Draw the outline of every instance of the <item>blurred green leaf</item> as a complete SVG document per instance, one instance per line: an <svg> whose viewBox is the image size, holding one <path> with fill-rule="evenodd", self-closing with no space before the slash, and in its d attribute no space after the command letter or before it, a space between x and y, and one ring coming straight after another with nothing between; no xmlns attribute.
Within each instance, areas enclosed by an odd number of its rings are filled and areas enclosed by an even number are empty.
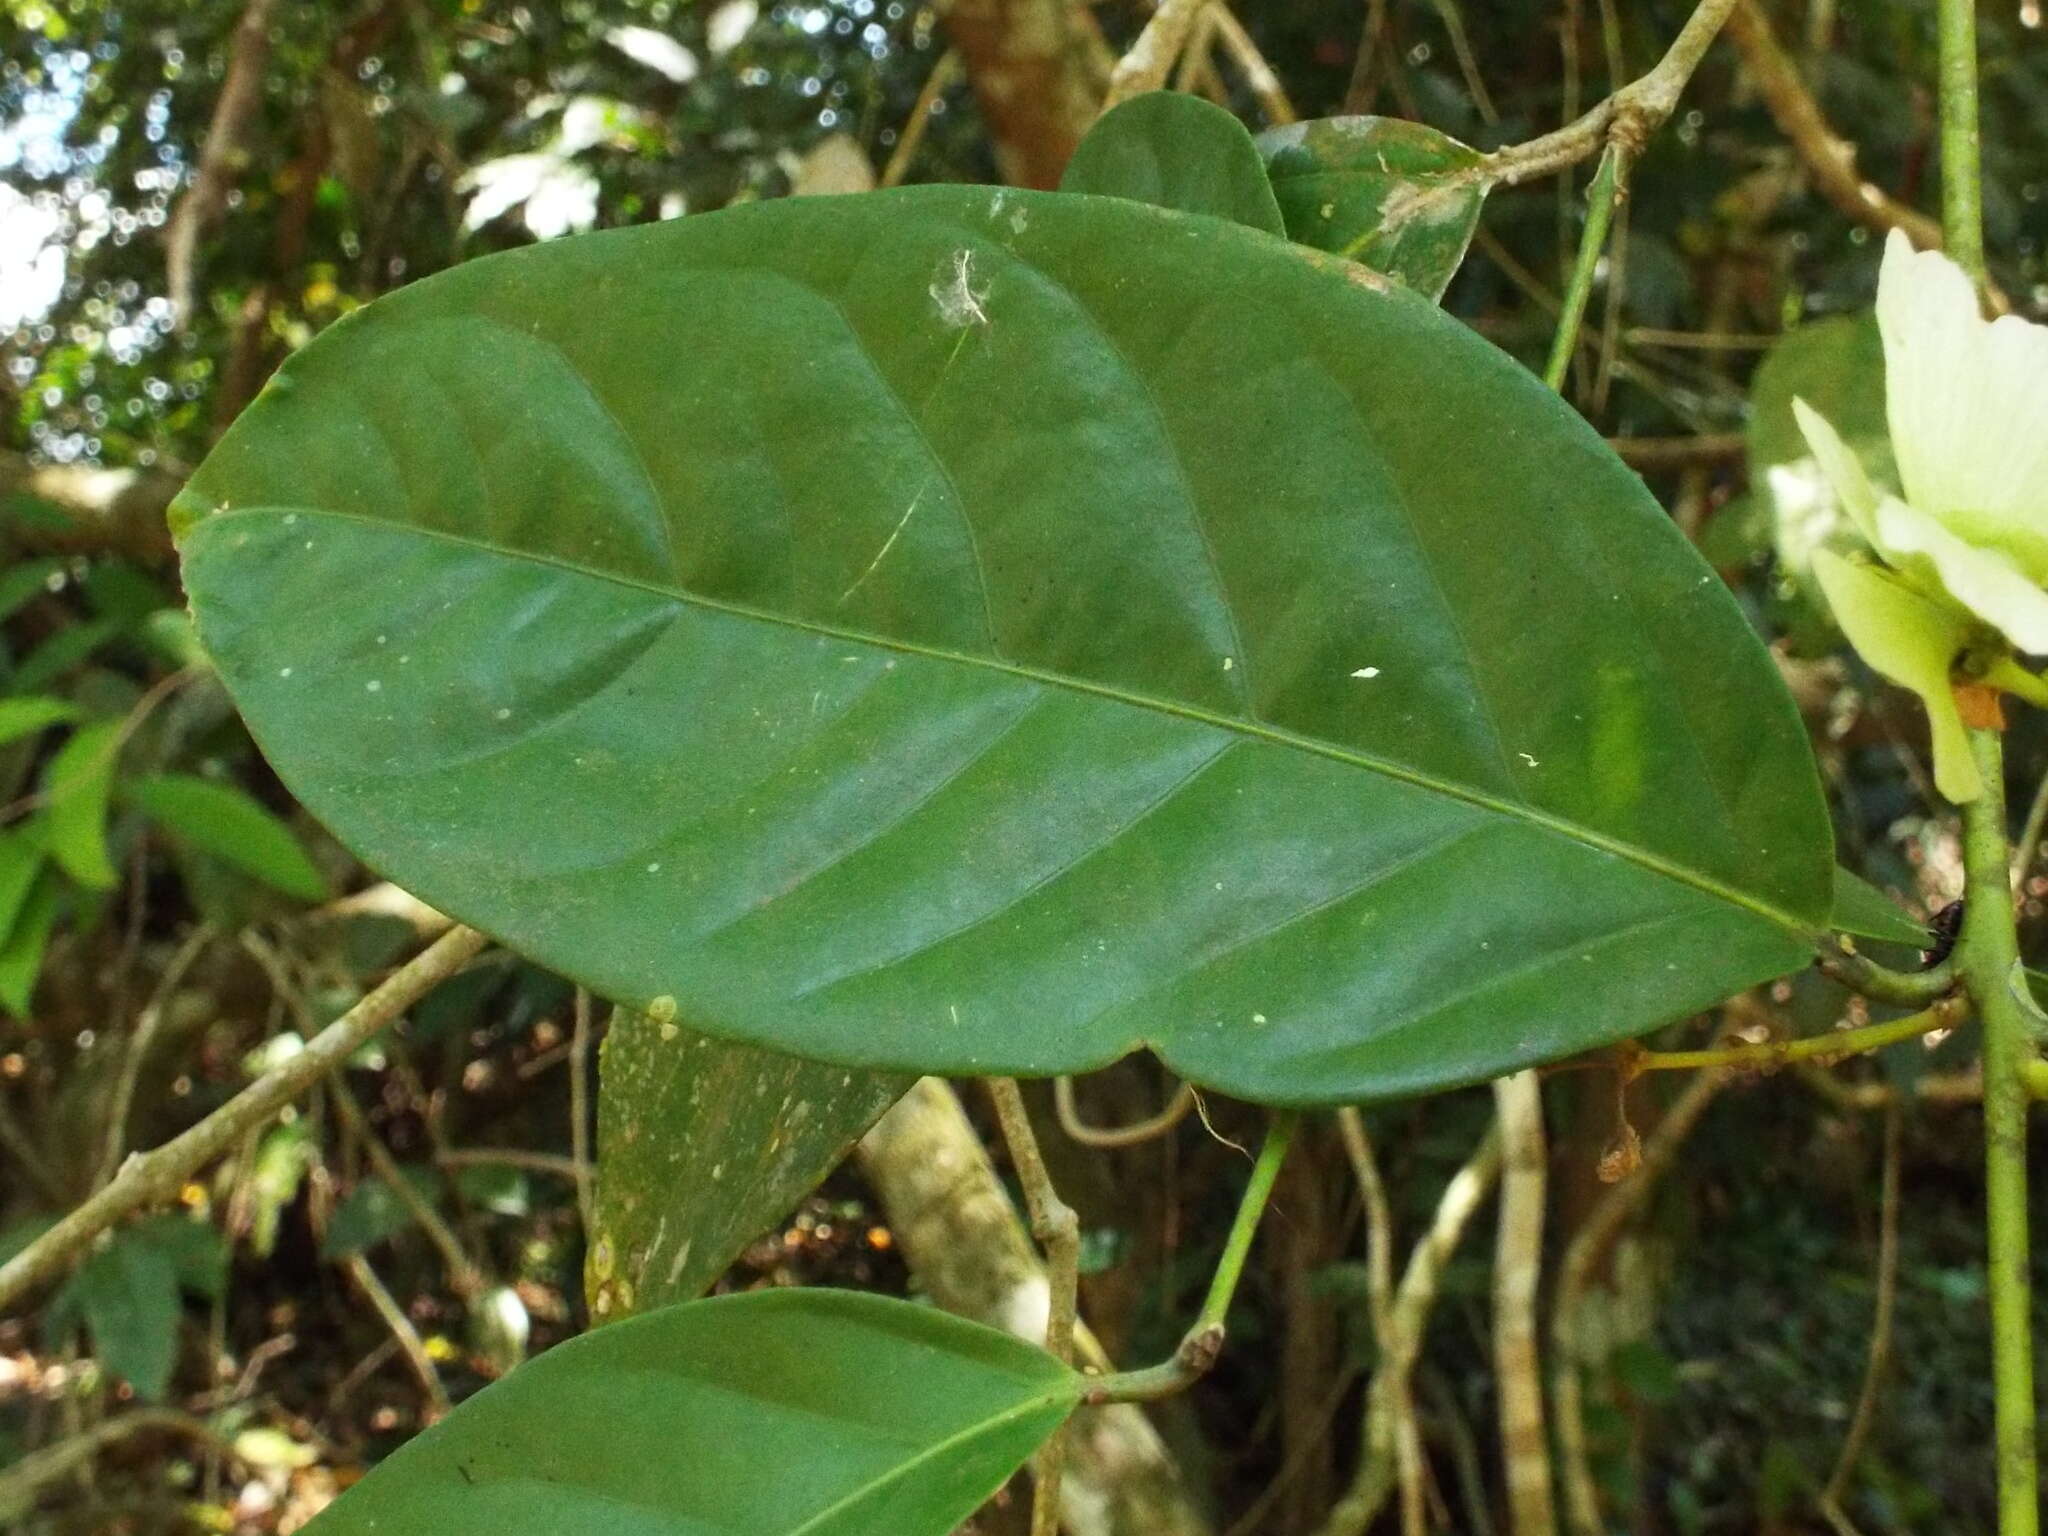
<svg viewBox="0 0 2048 1536"><path fill-rule="evenodd" d="M49 686L88 658L103 645L118 637L122 627L117 620L95 619L74 622L60 629L22 661L7 682L11 692L34 693Z"/></svg>
<svg viewBox="0 0 2048 1536"><path fill-rule="evenodd" d="M328 1259L344 1258L380 1244L408 1228L415 1219L410 1209L384 1178L374 1175L363 1178L334 1211L321 1244L321 1255ZM424 1165L407 1165L399 1169L418 1197L430 1205L437 1204L446 1192L446 1181L436 1168Z"/></svg>
<svg viewBox="0 0 2048 1536"><path fill-rule="evenodd" d="M49 855L74 879L88 887L111 888L118 877L109 857L106 821L122 734L122 721L107 720L81 726L52 757L43 775Z"/></svg>
<svg viewBox="0 0 2048 1536"><path fill-rule="evenodd" d="M272 1127L260 1142L249 1181L250 1207L249 1244L259 1257L269 1257L274 1249L283 1212L296 1199L316 1150L303 1120Z"/></svg>
<svg viewBox="0 0 2048 1536"><path fill-rule="evenodd" d="M61 883L52 871L43 871L33 882L17 910L15 921L0 949L0 1006L17 1017L27 1016L48 941L62 901Z"/></svg>
<svg viewBox="0 0 2048 1536"><path fill-rule="evenodd" d="M38 842L13 830L0 831L0 945L13 934L16 922L24 908L38 872L43 866L44 855Z"/></svg>
<svg viewBox="0 0 2048 1536"><path fill-rule="evenodd" d="M41 558L10 564L0 572L0 620L4 620L35 596L47 590L52 579L62 577L63 563L55 558Z"/></svg>
<svg viewBox="0 0 2048 1536"><path fill-rule="evenodd" d="M81 1321L90 1335L94 1355L111 1374L128 1382L142 1401L157 1402L164 1398L175 1361L178 1326L182 1311L178 1271L170 1252L124 1228L90 1256L50 1302L46 1323L50 1342L60 1344L72 1327Z"/></svg>
<svg viewBox="0 0 2048 1536"><path fill-rule="evenodd" d="M278 818L234 785L189 775L167 774L123 780L120 795L168 830L210 854L302 901L319 901L331 894L327 883L293 832Z"/></svg>
<svg viewBox="0 0 2048 1536"><path fill-rule="evenodd" d="M0 698L0 746L36 733L55 723L72 721L80 717L81 711L77 705L64 699L42 694Z"/></svg>

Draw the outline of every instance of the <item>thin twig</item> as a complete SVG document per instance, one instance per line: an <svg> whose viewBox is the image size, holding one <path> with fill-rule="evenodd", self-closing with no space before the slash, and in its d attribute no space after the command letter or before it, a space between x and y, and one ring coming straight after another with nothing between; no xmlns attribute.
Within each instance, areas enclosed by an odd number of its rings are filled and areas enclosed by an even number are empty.
<svg viewBox="0 0 2048 1536"><path fill-rule="evenodd" d="M176 989L214 937L212 929L203 923L192 931L170 958L150 999L139 1014L109 1104L104 1144L93 1182L96 1188L111 1180L125 1150L128 1119L143 1066Z"/></svg>
<svg viewBox="0 0 2048 1536"><path fill-rule="evenodd" d="M1211 0L1162 0L1137 39L1112 70L1109 89L1103 105L1105 111L1138 94L1162 88L1186 46L1197 19Z"/></svg>
<svg viewBox="0 0 2048 1536"><path fill-rule="evenodd" d="M1297 1111L1273 1110L1268 1121L1265 1136L1220 1255L1203 1306L1172 1357L1159 1365L1106 1377L1092 1384L1083 1399L1088 1403L1152 1401L1182 1391L1212 1368L1225 1342L1227 1316L1260 1223L1299 1122Z"/></svg>
<svg viewBox="0 0 2048 1536"><path fill-rule="evenodd" d="M2040 854L2044 824L2048 824L2048 773L2044 773L2032 800L2019 838L2014 846L2012 861L2012 882L2016 890L2023 891L2025 879Z"/></svg>
<svg viewBox="0 0 2048 1536"><path fill-rule="evenodd" d="M1123 1148L1144 1143L1170 1131L1181 1123L1196 1105L1196 1091L1190 1083L1181 1082L1164 1108L1151 1116L1124 1126L1104 1127L1088 1124L1081 1118L1072 1077L1063 1075L1054 1079L1053 1086L1056 1115L1063 1132L1071 1139L1083 1145L1103 1149Z"/></svg>
<svg viewBox="0 0 2048 1536"><path fill-rule="evenodd" d="M1014 1078L994 1077L986 1082L1024 1194L1031 1227L1045 1253L1050 1291L1044 1347L1062 1363L1072 1363L1079 1250L1079 1226L1076 1214L1059 1196L1048 1174L1019 1088ZM1059 1521L1059 1489L1067 1444L1064 1423L1044 1444L1035 1463L1036 1477L1032 1511L1031 1536L1057 1536Z"/></svg>
<svg viewBox="0 0 2048 1536"><path fill-rule="evenodd" d="M1478 66L1457 0L1431 0L1449 36L1455 60L1466 88L1482 121L1490 126L1499 123L1499 114L1488 92Z"/></svg>
<svg viewBox="0 0 2048 1536"><path fill-rule="evenodd" d="M1368 1394L1363 1454L1351 1487L1327 1516L1318 1536L1361 1536L1372 1524L1399 1480L1403 1418L1412 1421L1412 1408L1404 1415L1412 1372L1445 1267L1466 1227L1501 1173L1501 1139L1498 1125L1490 1125L1477 1147L1450 1180L1438 1204L1430 1229L1414 1247L1389 1311L1387 1348L1380 1356Z"/></svg>
<svg viewBox="0 0 2048 1536"><path fill-rule="evenodd" d="M1298 121L1296 109L1278 76L1247 30L1226 4L1213 0L1209 12L1217 36L1245 76L1247 85L1258 101L1269 122L1277 126Z"/></svg>
<svg viewBox="0 0 2048 1536"><path fill-rule="evenodd" d="M224 1456L235 1456L233 1445L210 1424L185 1413L165 1408L137 1408L102 1421L81 1434L24 1456L0 1473L0 1521L12 1522L29 1514L41 1489L55 1480L89 1466L102 1450L139 1433L158 1432L175 1434L197 1441Z"/></svg>
<svg viewBox="0 0 2048 1536"><path fill-rule="evenodd" d="M1632 1044L1622 1047L1622 1070L1629 1079L1646 1071L1733 1067L1768 1069L1803 1061L1828 1062L1873 1051L1961 1023L1969 1008L1966 998L1946 998L1919 1013L1903 1019L1787 1041L1769 1041L1695 1051L1654 1052Z"/></svg>
<svg viewBox="0 0 2048 1536"><path fill-rule="evenodd" d="M575 992L570 1062L571 1113L571 1148L579 1212L586 1235L596 1231L592 1169L589 1071L592 1022L592 1003L588 990L578 986Z"/></svg>
<svg viewBox="0 0 2048 1536"><path fill-rule="evenodd" d="M1702 0L1655 68L1600 102L1565 127L1532 140L1499 149L1453 180L1512 186L1584 161L1612 142L1622 145L1631 155L1638 153L1650 134L1670 117L1684 88L1734 6L1737 0Z"/></svg>
<svg viewBox="0 0 2048 1536"><path fill-rule="evenodd" d="M1618 141L1607 146L1588 194L1586 220L1544 372L1545 381L1553 391L1561 391L1566 373L1578 344L1579 332L1617 204L1625 186L1630 151Z"/></svg>
<svg viewBox="0 0 2048 1536"><path fill-rule="evenodd" d="M1740 461L1747 453L1746 436L1740 433L1711 433L1688 436L1666 437L1619 437L1607 439L1609 446L1625 463L1639 470L1682 468L1700 464Z"/></svg>
<svg viewBox="0 0 2048 1536"><path fill-rule="evenodd" d="M250 0L231 39L226 71L190 185L170 216L165 236L167 285L174 321L181 330L190 324L195 292L198 243L226 207L243 141L261 107L265 73L270 52L270 29L275 0Z"/></svg>
<svg viewBox="0 0 2048 1536"><path fill-rule="evenodd" d="M1597 1486L1592 1473L1584 1423L1579 1324L1585 1290L1622 1231L1641 1209L1705 1111L1735 1076L1730 1068L1707 1070L1690 1080L1645 1141L1640 1162L1632 1175L1609 1186L1574 1234L1559 1269L1550 1325L1554 1417L1569 1524L1577 1536L1604 1536Z"/></svg>
<svg viewBox="0 0 2048 1536"><path fill-rule="evenodd" d="M469 1257L455 1233L404 1171L370 1125L358 1101L338 1071L330 1077L329 1088L345 1122L356 1137L376 1174L422 1229L442 1257L451 1289L469 1308L478 1305L488 1286L480 1267Z"/></svg>
<svg viewBox="0 0 2048 1536"><path fill-rule="evenodd" d="M961 73L961 62L958 50L948 48L937 60L928 75L878 183L881 188L895 187L902 182L925 135L937 104Z"/></svg>
<svg viewBox="0 0 2048 1536"><path fill-rule="evenodd" d="M554 1175L573 1181L578 1181L586 1169L576 1159L553 1154L510 1148L462 1148L435 1152L434 1162L444 1168L471 1166L502 1166Z"/></svg>
<svg viewBox="0 0 2048 1536"><path fill-rule="evenodd" d="M112 1180L0 1268L0 1309L13 1305L30 1287L49 1277L123 1216L173 1197L193 1171L269 1121L308 1088L331 1073L429 991L464 968L489 941L476 930L457 926L380 985L295 1054L190 1129L146 1154L131 1154Z"/></svg>
<svg viewBox="0 0 2048 1536"><path fill-rule="evenodd" d="M1540 1076L1532 1070L1495 1080L1493 1087L1502 1140L1502 1171L1494 1287L1494 1348L1505 1481L1514 1536L1548 1536L1556 1529L1535 1309L1541 1279L1547 1178L1547 1157Z"/></svg>
<svg viewBox="0 0 2048 1536"><path fill-rule="evenodd" d="M1834 1469L1818 1500L1821 1511L1838 1530L1851 1529L1841 1505L1875 1418L1890 1355L1898 1280L1899 1196L1903 1115L1896 1099L1886 1108L1880 1200L1880 1225L1875 1304L1866 1367L1858 1399Z"/></svg>

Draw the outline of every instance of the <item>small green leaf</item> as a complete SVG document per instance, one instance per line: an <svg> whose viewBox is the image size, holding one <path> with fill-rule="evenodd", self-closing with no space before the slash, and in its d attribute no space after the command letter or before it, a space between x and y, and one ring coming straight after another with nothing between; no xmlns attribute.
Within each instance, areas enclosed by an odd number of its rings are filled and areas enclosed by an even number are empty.
<svg viewBox="0 0 2048 1536"><path fill-rule="evenodd" d="M1134 97L1103 113L1076 149L1059 184L1063 192L1113 196L1174 210L1224 218L1270 234L1285 236L1286 229L1258 150L1248 130L1233 114L1197 96L1156 90Z"/></svg>
<svg viewBox="0 0 2048 1536"><path fill-rule="evenodd" d="M0 1007L17 1017L26 1017L49 938L61 904L61 883L54 873L46 871L34 880L17 910L15 921L0 949Z"/></svg>
<svg viewBox="0 0 2048 1536"><path fill-rule="evenodd" d="M666 1019L619 1009L602 1048L599 1105L599 1178L594 1238L586 1265L586 1288L594 1316L610 1318L695 1298L730 1265L746 1244L790 1211L912 1082L909 1076L846 1069L707 1038Z"/></svg>
<svg viewBox="0 0 2048 1536"><path fill-rule="evenodd" d="M522 1365L393 1454L304 1528L308 1536L380 1536L431 1531L437 1536L800 1536L945 1536L978 1507L1075 1407L1083 1380L1050 1356L1007 1335L908 1303L863 1294L810 1290L769 1290L675 1306L577 1337Z"/></svg>
<svg viewBox="0 0 2048 1536"><path fill-rule="evenodd" d="M87 659L101 646L118 637L123 627L117 620L93 619L67 625L23 659L8 682L10 689L24 693L34 693L47 687Z"/></svg>
<svg viewBox="0 0 2048 1536"><path fill-rule="evenodd" d="M61 1340L74 1322L82 1321L91 1336L93 1351L108 1372L128 1382L143 1402L162 1401L174 1366L181 1306L178 1270L170 1254L157 1244L126 1230L116 1233L105 1247L92 1254L51 1302L46 1325L53 1343Z"/></svg>
<svg viewBox="0 0 2048 1536"><path fill-rule="evenodd" d="M1928 944L1930 935L1926 926L1907 915L1892 898L1849 870L1838 866L1835 872L1835 891L1830 926L1836 931L1864 938L1922 948Z"/></svg>
<svg viewBox="0 0 2048 1536"><path fill-rule="evenodd" d="M1483 157L1478 152L1417 121L1351 115L1269 128L1256 141L1291 239L1351 259L1402 282L1432 300L1440 298L1469 246L1489 184L1474 174Z"/></svg>
<svg viewBox="0 0 2048 1536"><path fill-rule="evenodd" d="M42 849L36 841L17 832L0 830L0 945L12 935L44 861Z"/></svg>
<svg viewBox="0 0 2048 1536"><path fill-rule="evenodd" d="M273 1251L284 1210L295 1200L315 1151L304 1121L274 1126L260 1142L250 1179L251 1215L249 1230L249 1246L258 1256L268 1258Z"/></svg>
<svg viewBox="0 0 2048 1536"><path fill-rule="evenodd" d="M318 901L330 894L327 883L293 832L279 819L236 786L190 775L167 774L124 781L121 790L123 799L141 809L168 830L198 848L302 901Z"/></svg>
<svg viewBox="0 0 2048 1536"><path fill-rule="evenodd" d="M320 1248L324 1259L344 1258L380 1244L407 1229L415 1221L412 1211L385 1179L372 1175L361 1180L335 1210ZM445 1191L446 1181L435 1167L410 1165L399 1170L420 1198L433 1205Z"/></svg>
<svg viewBox="0 0 2048 1536"><path fill-rule="evenodd" d="M114 886L117 876L108 854L106 821L121 738L121 722L109 720L82 726L59 749L46 768L43 782L47 805L46 821L50 854L65 871L85 886L104 889Z"/></svg>
<svg viewBox="0 0 2048 1536"><path fill-rule="evenodd" d="M52 724L77 719L82 712L78 706L67 700L45 695L0 698L0 747L38 732Z"/></svg>

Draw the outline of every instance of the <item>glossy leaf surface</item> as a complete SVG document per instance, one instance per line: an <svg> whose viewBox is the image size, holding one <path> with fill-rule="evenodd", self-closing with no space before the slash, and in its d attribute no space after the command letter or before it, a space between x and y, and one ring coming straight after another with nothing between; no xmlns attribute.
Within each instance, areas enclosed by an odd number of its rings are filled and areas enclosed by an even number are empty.
<svg viewBox="0 0 2048 1536"><path fill-rule="evenodd" d="M566 1342L522 1366L400 1449L307 1526L308 1536L381 1536L430 1531L442 1536L809 1536L943 1536L986 1499L1074 1407L1082 1380L1048 1355L1003 1334L909 1303L845 1292L771 1289L664 1309Z"/></svg>
<svg viewBox="0 0 2048 1536"><path fill-rule="evenodd" d="M827 1065L706 1037L674 1021L622 1009L614 1014L602 1051L599 1104L599 1174L595 1229L586 1266L586 1290L594 1316L611 1319L697 1297L765 1229L787 1215L914 1080L910 1077Z"/></svg>
<svg viewBox="0 0 2048 1536"><path fill-rule="evenodd" d="M1345 1101L1467 1082L1640 1031L1803 963L1831 908L1831 839L1805 734L1768 658L1730 597L1601 438L1519 366L1415 295L1362 283L1359 269L1249 231L1114 200L945 187L756 207L536 247L427 279L347 319L293 358L217 448L176 508L201 637L285 781L364 858L425 899L631 1007L670 997L695 1027L799 1055L904 1070L1047 1073L1090 1067L1148 1042L1183 1076L1256 1099Z"/></svg>
<svg viewBox="0 0 2048 1536"><path fill-rule="evenodd" d="M1347 116L1269 128L1255 142L1266 158L1268 178L1292 240L1351 259L1396 279L1432 300L1439 298L1462 261L1475 229L1489 184L1470 175L1482 158L1476 151L1421 123L1371 116Z"/></svg>
<svg viewBox="0 0 2048 1536"><path fill-rule="evenodd" d="M1061 191L1122 197L1159 207L1223 218L1270 234L1285 236L1286 229L1260 154L1248 130L1233 114L1203 99L1182 92L1156 91L1135 96L1104 113L1082 140L1061 179Z"/></svg>

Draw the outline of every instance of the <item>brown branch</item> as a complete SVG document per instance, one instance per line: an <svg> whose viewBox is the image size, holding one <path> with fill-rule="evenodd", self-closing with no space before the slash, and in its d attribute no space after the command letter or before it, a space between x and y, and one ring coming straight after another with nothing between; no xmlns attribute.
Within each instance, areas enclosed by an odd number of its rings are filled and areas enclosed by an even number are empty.
<svg viewBox="0 0 2048 1536"><path fill-rule="evenodd" d="M245 138L261 104L263 79L270 55L270 26L276 0L250 0L231 40L225 78L206 133L192 181L170 218L166 232L167 287L175 321L181 329L189 323L196 283L198 243L226 208Z"/></svg>
<svg viewBox="0 0 2048 1536"><path fill-rule="evenodd" d="M440 983L463 969L486 945L486 937L472 929L456 927L391 976L290 1058L185 1132L148 1153L131 1155L107 1184L0 1268L0 1308L10 1307L33 1286L56 1273L98 1235L132 1212L170 1200L195 1170L265 1124L313 1084L341 1067L359 1048Z"/></svg>
<svg viewBox="0 0 2048 1536"><path fill-rule="evenodd" d="M1269 122L1279 126L1296 122L1299 116L1277 74L1242 24L1228 6L1218 0L1209 7L1214 29L1223 46L1245 75L1247 86L1258 100Z"/></svg>
<svg viewBox="0 0 2048 1536"><path fill-rule="evenodd" d="M1211 0L1162 0L1135 42L1113 68L1108 93L1102 105L1105 111L1136 95L1162 88L1175 64L1187 46L1197 20L1207 8Z"/></svg>
<svg viewBox="0 0 2048 1536"><path fill-rule="evenodd" d="M1621 437L1608 439L1608 444L1625 463L1639 470L1652 470L1689 467L1694 465L1742 460L1747 452L1746 437L1740 432L1667 437Z"/></svg>
<svg viewBox="0 0 2048 1536"><path fill-rule="evenodd" d="M1056 1115L1063 1132L1071 1139L1085 1146L1104 1149L1122 1148L1144 1143L1175 1128L1195 1107L1196 1092L1190 1083L1180 1083L1167 1105L1151 1116L1124 1126L1105 1127L1088 1124L1081 1117L1071 1076L1062 1075L1053 1080Z"/></svg>
<svg viewBox="0 0 2048 1536"><path fill-rule="evenodd" d="M1728 32L1778 129L1783 133L1823 197L1851 220L1882 232L1896 227L1906 232L1917 248L1932 249L1942 246L1940 222L1900 202L1856 172L1854 145L1836 134L1801 77L1796 64L1777 39L1757 0L1738 0L1726 23Z"/></svg>
<svg viewBox="0 0 2048 1536"><path fill-rule="evenodd" d="M999 170L1007 183L1052 189L1101 105L1100 37L1086 8L1066 0L942 0L937 8L951 44L956 49L988 129Z"/></svg>
<svg viewBox="0 0 2048 1536"><path fill-rule="evenodd" d="M928 129L935 106L961 73L960 56L957 49L947 48L929 72L878 183L882 189L900 185Z"/></svg>
<svg viewBox="0 0 2048 1536"><path fill-rule="evenodd" d="M1456 180L1509 186L1563 169L1593 156L1613 139L1634 159L1650 135L1670 117L1686 85L1735 5L1737 0L1702 0L1656 66L1559 130L1491 153Z"/></svg>

